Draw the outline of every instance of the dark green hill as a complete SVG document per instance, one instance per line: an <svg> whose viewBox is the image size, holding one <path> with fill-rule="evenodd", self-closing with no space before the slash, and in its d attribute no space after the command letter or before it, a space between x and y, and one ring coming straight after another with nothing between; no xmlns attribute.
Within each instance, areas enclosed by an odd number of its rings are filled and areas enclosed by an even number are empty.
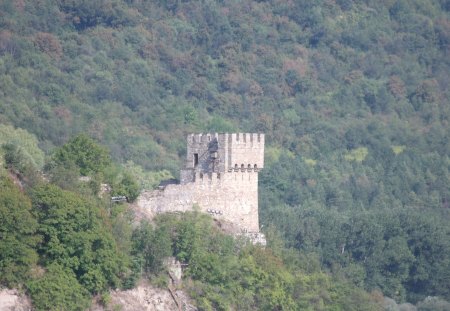
<svg viewBox="0 0 450 311"><path fill-rule="evenodd" d="M450 299L449 215L450 197L450 125L450 3L446 0L416 0L354 1L350 0L190 1L99 0L93 1L57 0L1 0L0 5L0 122L22 128L37 136L42 149L48 153L82 131L109 147L115 160L123 163L131 161L147 170L159 171L167 169L176 175L185 146L184 137L187 132L212 131L258 131L267 133L267 164L261 180L261 219L267 225L272 222L282 231L288 245L319 254L322 264L369 288L380 288L389 296L416 301L428 295L440 295Z"/></svg>

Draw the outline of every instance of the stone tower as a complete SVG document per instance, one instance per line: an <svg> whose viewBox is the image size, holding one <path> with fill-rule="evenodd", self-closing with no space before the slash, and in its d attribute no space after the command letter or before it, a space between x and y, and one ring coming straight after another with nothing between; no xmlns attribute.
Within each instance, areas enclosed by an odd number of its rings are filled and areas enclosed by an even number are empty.
<svg viewBox="0 0 450 311"><path fill-rule="evenodd" d="M170 184L159 190L142 194L137 203L153 213L171 212L192 210L193 205L197 205L201 211L211 214L214 218L227 220L238 226L242 232L255 233L259 232L258 203L258 173L264 166L264 134L246 133L208 133L204 134L191 134L187 136L187 153L184 165L180 173L180 184Z"/></svg>
<svg viewBox="0 0 450 311"><path fill-rule="evenodd" d="M184 184L195 181L195 174L204 174L213 173L222 174L236 172L256 172L264 167L264 134L235 133L231 134L226 133L214 134L191 134L187 136L187 155L184 167L181 171L180 176L181 184Z"/></svg>

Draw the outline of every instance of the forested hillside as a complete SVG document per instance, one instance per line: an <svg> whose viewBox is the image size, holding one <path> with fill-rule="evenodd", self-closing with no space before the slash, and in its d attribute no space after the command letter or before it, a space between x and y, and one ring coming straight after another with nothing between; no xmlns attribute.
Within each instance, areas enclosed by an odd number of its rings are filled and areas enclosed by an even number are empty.
<svg viewBox="0 0 450 311"><path fill-rule="evenodd" d="M324 271L369 291L378 290L400 302L417 303L429 295L450 301L450 99L450 2L446 0L269 0L265 1L111 0L0 0L0 141L5 165L34 190L28 195L35 209L48 199L43 193L66 197L70 208L82 200L60 191L95 194L102 180L110 182L117 193L137 194L136 178L141 187L152 187L160 178L176 176L185 151L185 135L192 132L223 131L264 132L267 138L265 169L260 173L260 219L270 236L281 236L280 244L316 259ZM117 275L114 269L123 256L113 260L100 281L74 268L76 263L58 263L75 274L84 290L92 293L124 283L129 276ZM89 224L94 236L108 219L99 209L81 204L96 214L95 222ZM46 248L32 237L23 242L33 248L38 242L41 265L51 265ZM37 169L45 171L51 182L66 190L42 187ZM101 155L92 167L82 150L87 146ZM115 237L107 234L101 244L118 243ZM92 176L89 185L78 182L79 175ZM45 224L47 216L37 213L35 221ZM2 181L1 189L9 189L11 181ZM57 275L60 267L51 267L48 271ZM90 137L107 148L97 147ZM25 199L25 210L32 204Z"/></svg>

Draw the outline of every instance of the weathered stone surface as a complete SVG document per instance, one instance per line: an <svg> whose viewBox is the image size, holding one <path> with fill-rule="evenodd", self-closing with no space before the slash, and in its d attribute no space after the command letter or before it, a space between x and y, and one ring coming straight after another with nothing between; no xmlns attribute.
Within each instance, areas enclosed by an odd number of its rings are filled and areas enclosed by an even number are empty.
<svg viewBox="0 0 450 311"><path fill-rule="evenodd" d="M32 309L32 307L30 299L16 289L0 289L0 310L7 311L27 311Z"/></svg>
<svg viewBox="0 0 450 311"><path fill-rule="evenodd" d="M264 168L264 148L265 138L264 134L246 133L235 133L231 134L227 133L208 133L206 134L191 134L187 136L187 154L184 169L188 171L203 173L212 172L223 173L232 170L255 170Z"/></svg>
<svg viewBox="0 0 450 311"><path fill-rule="evenodd" d="M242 232L259 232L258 203L258 171L264 167L264 134L236 133L230 134L226 133L192 134L187 136L187 155L185 165L180 174L181 185L170 184L162 189L144 192L139 196L137 203L139 210L144 211L147 217L151 218L158 213L175 212L182 212L192 210L195 204L202 212L211 214L213 218L226 220L238 225Z"/></svg>
<svg viewBox="0 0 450 311"><path fill-rule="evenodd" d="M193 311L197 310L189 298L184 291L173 288L171 290L158 288L154 287L145 280L141 280L135 288L128 290L114 290L110 291L110 302L106 308L98 303L92 305L89 311L123 310L121 311L173 311L186 310Z"/></svg>

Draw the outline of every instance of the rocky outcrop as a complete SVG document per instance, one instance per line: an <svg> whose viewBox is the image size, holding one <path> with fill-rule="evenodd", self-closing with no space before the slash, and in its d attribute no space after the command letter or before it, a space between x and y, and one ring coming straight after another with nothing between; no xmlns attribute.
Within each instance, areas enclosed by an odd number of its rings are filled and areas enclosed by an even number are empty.
<svg viewBox="0 0 450 311"><path fill-rule="evenodd" d="M32 310L32 305L30 299L21 293L16 289L0 289L0 311L27 311Z"/></svg>
<svg viewBox="0 0 450 311"><path fill-rule="evenodd" d="M111 310L132 311L176 311L183 310L192 311L197 310L192 304L188 296L182 291L170 286L170 289L162 289L154 287L146 281L141 281L135 288L128 290L115 290L110 292L110 301L106 307L98 305L93 306L89 311L107 311Z"/></svg>

